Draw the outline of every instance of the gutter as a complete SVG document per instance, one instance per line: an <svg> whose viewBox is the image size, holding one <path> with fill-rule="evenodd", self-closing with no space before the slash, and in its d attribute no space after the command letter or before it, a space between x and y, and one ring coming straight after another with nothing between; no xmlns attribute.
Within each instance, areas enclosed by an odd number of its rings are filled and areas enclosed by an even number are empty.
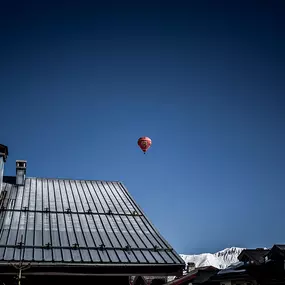
<svg viewBox="0 0 285 285"><path fill-rule="evenodd" d="M183 267L184 269L184 264L151 264L153 263L145 264L141 264L139 263L135 264L121 263L113 264L115 263L110 264L106 263L107 264L101 263L102 264L96 263L74 263L76 262L71 263L65 262L61 263L57 262L36 262L22 261L22 263L27 263L31 265L33 267L69 267L67 268L74 267L93 267L91 268L98 267L171 267L176 267L180 268ZM9 266L15 263L19 263L21 261L12 261L6 262L8 261L2 262L0 260L0 266L5 266L9 265Z"/></svg>

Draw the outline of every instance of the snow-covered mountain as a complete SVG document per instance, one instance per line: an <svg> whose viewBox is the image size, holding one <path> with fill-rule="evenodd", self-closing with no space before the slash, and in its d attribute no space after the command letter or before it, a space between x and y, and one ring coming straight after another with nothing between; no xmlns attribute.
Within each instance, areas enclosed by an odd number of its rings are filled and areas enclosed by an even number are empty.
<svg viewBox="0 0 285 285"><path fill-rule="evenodd" d="M191 262L195 263L195 266L198 267L209 266L213 266L220 269L223 269L234 263L238 262L237 256L238 258L238 256L244 248L232 247L231 248L227 248L218 252L213 254L209 253L205 253L196 255L190 255L180 254L180 255L185 262L186 263Z"/></svg>

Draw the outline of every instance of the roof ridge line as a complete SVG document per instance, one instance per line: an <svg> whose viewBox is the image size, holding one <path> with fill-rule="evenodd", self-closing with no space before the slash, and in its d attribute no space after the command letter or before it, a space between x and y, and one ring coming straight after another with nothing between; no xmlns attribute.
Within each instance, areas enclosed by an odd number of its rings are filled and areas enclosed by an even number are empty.
<svg viewBox="0 0 285 285"><path fill-rule="evenodd" d="M39 179L56 180L62 180L79 181L88 181L105 182L110 182L123 183L119 180L115 180L93 179L76 179L72 178L54 177L42 177L30 176L26 176L26 179ZM14 178L17 176L13 176L5 175L3 176L6 177Z"/></svg>

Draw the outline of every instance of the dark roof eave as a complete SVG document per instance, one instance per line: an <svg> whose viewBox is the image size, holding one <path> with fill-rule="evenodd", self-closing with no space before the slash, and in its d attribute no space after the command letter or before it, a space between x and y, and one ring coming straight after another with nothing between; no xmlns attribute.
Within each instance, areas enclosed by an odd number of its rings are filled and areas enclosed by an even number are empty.
<svg viewBox="0 0 285 285"><path fill-rule="evenodd" d="M33 267L63 267L115 267L132 267L136 266L143 267L179 267L184 268L185 264L144 264L132 263L134 264L128 263L92 263L72 262L74 263L67 262L61 263L63 262L41 262L27 261L23 261L24 264L29 264ZM6 265L17 264L20 262L18 261L0 261L0 266Z"/></svg>
<svg viewBox="0 0 285 285"><path fill-rule="evenodd" d="M184 267L184 264L174 265L176 264L108 264L95 264L73 263L54 263L42 262L44 263L30 262L30 268L25 271L25 274L42 275L46 273L50 275L64 275L65 273L71 275L105 275L174 275L179 274ZM15 270L11 262L0 262L0 272L3 272L5 274L15 274Z"/></svg>
<svg viewBox="0 0 285 285"><path fill-rule="evenodd" d="M55 277L56 276L60 277L67 276L65 277L71 276L76 277L80 276L81 277L86 277L105 276L130 276L130 274L122 273L102 273L104 274L96 273L83 273L63 272L51 272L53 271L47 272L27 272L26 271L22 272L23 277L24 276L51 276ZM0 273L0 276L12 276L17 274L16 272L10 273L12 272L6 273L8 272L2 272L4 273ZM132 276L145 276L139 273L138 274L132 273ZM153 276L162 276L158 274L157 274L153 274Z"/></svg>

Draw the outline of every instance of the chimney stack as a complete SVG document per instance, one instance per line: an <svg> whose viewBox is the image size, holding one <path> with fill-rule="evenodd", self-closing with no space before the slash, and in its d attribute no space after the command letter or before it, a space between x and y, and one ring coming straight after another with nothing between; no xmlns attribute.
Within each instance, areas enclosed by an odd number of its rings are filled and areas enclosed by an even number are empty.
<svg viewBox="0 0 285 285"><path fill-rule="evenodd" d="M16 160L16 183L18 186L26 184L25 183L26 169L27 165L27 161L23 160Z"/></svg>
<svg viewBox="0 0 285 285"><path fill-rule="evenodd" d="M0 191L2 191L3 178L4 170L4 163L6 162L8 154L8 147L4 145L0 144Z"/></svg>
<svg viewBox="0 0 285 285"><path fill-rule="evenodd" d="M195 270L196 266L195 263L191 262L188 262L187 264L187 268L186 269L187 273L191 272L191 271Z"/></svg>

